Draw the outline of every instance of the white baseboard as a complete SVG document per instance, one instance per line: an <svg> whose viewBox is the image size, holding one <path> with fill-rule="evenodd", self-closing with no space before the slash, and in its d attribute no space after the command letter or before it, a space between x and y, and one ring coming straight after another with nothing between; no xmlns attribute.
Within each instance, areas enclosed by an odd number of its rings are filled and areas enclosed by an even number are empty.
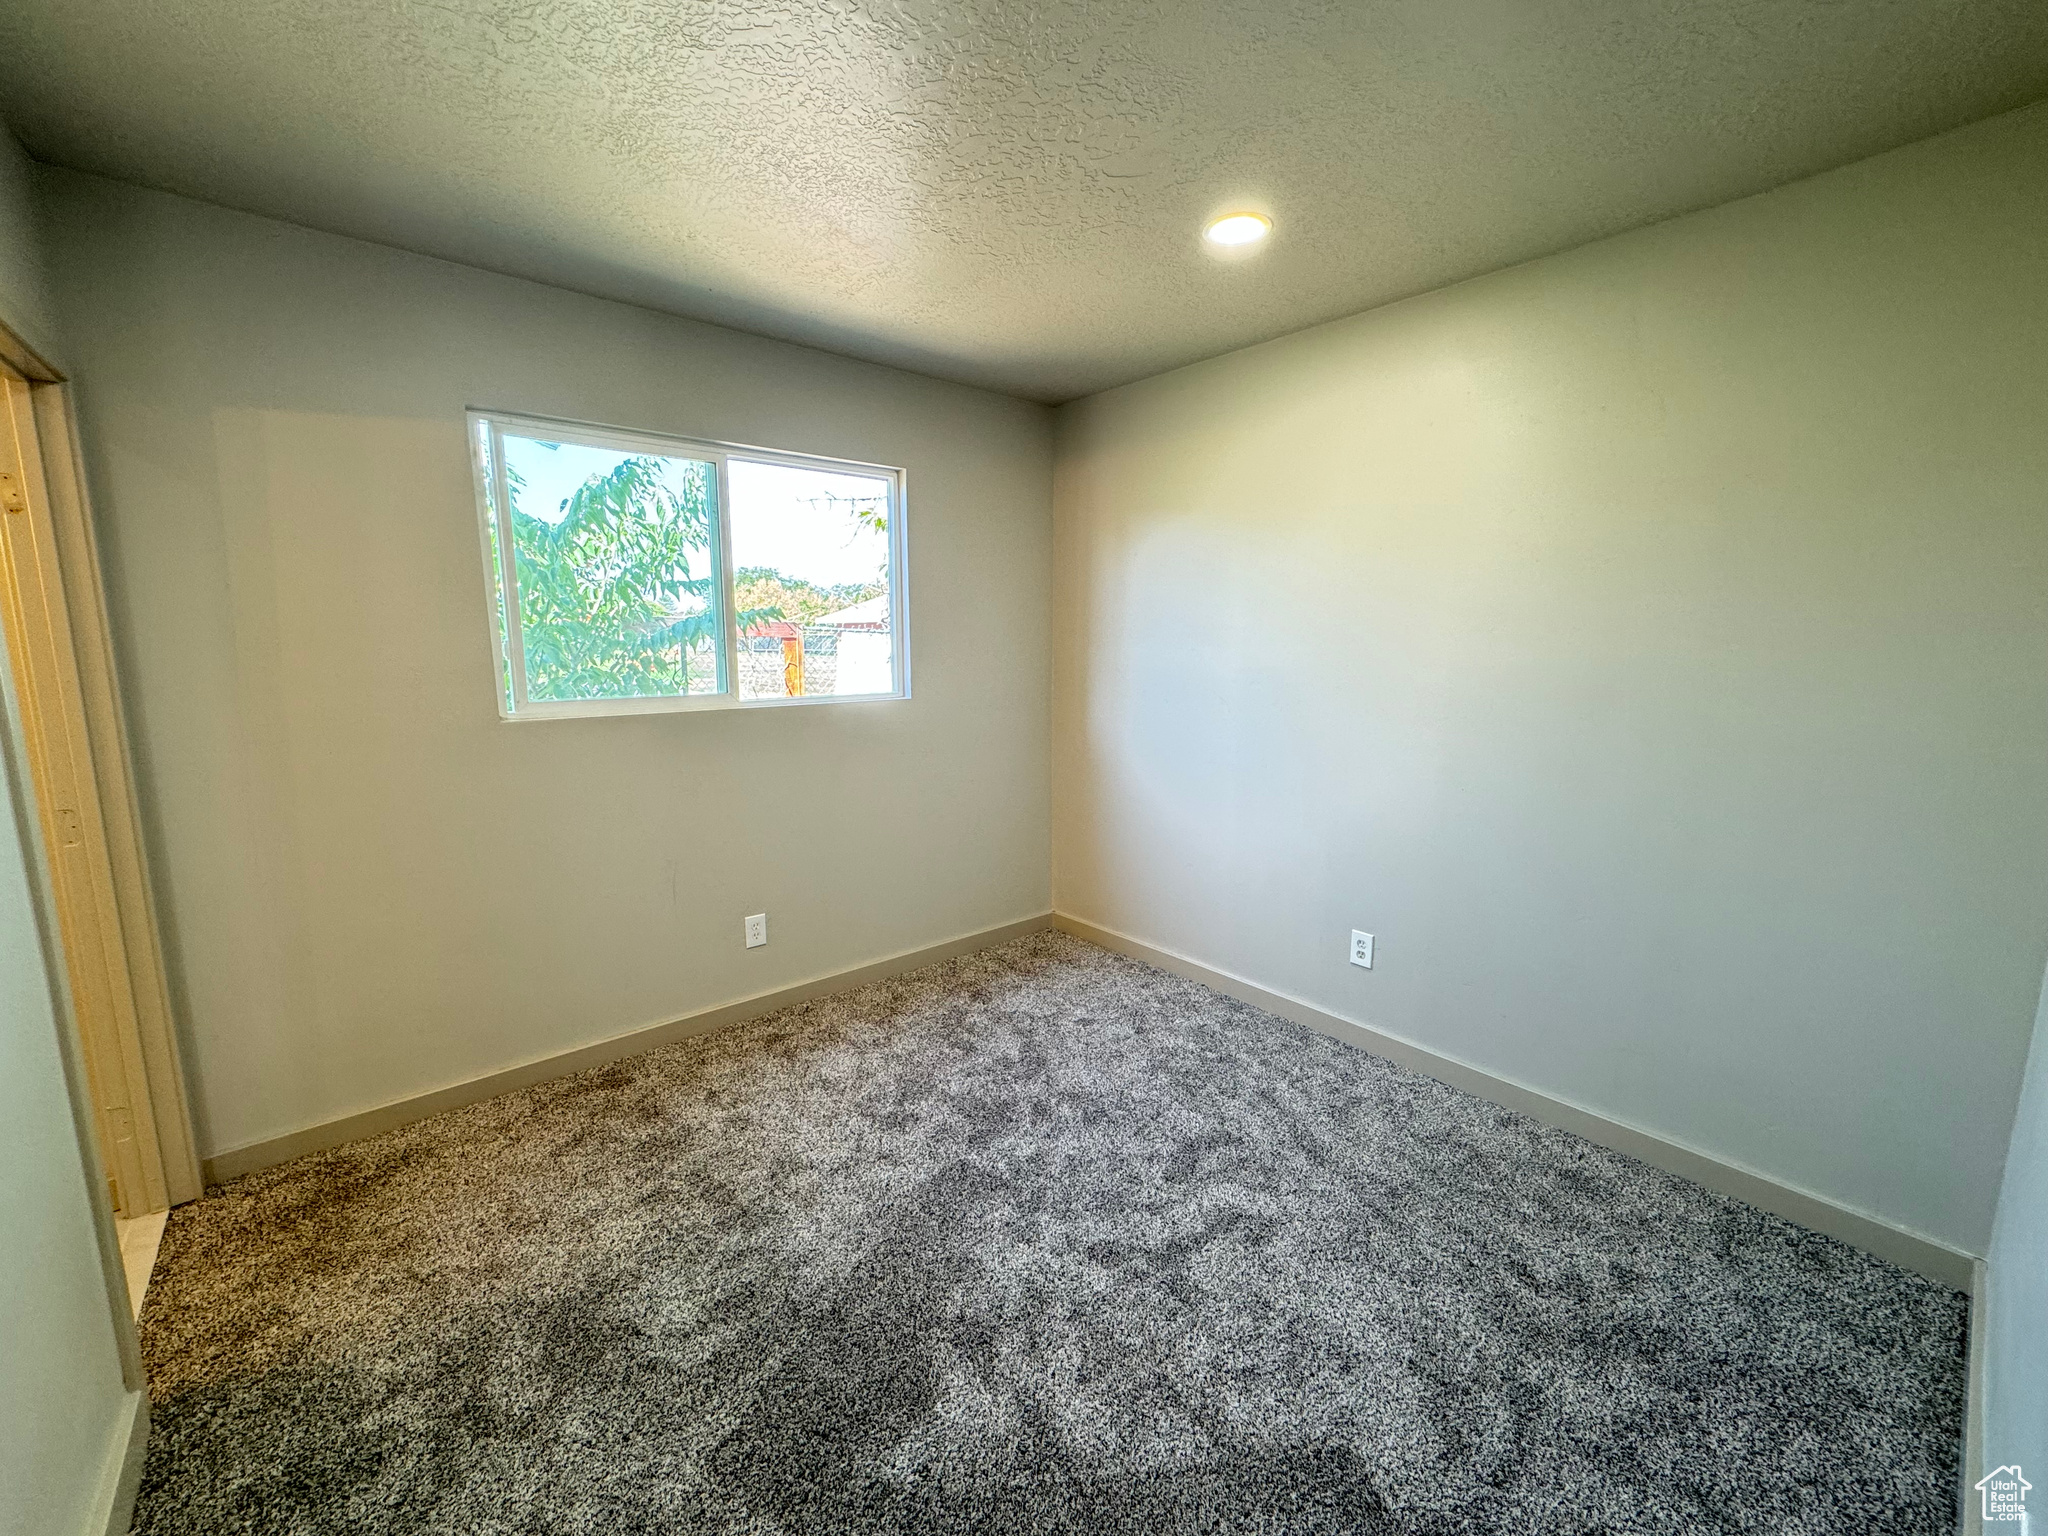
<svg viewBox="0 0 2048 1536"><path fill-rule="evenodd" d="M1050 928L1053 917L1048 913L971 933L621 1034L586 1046L520 1063L508 1068L269 1139L217 1152L203 1161L205 1183L218 1184L322 1150L388 1131L445 1111L640 1054L665 1045L704 1034L810 999L880 980Z"/></svg>
<svg viewBox="0 0 2048 1536"><path fill-rule="evenodd" d="M1313 1004L1069 914L1055 912L1054 925L1069 934L1202 983L1231 996L1506 1107L1838 1239L1962 1292L1971 1290L1976 1258L1933 1238L1750 1169L1441 1054L1419 1044L1336 1015Z"/></svg>
<svg viewBox="0 0 2048 1536"><path fill-rule="evenodd" d="M205 1160L205 1180L213 1184L411 1123L443 1111L629 1057L813 998L882 979L1052 927L1190 979L1450 1084L1846 1242L1963 1292L1974 1285L1976 1258L1936 1239L1447 1056L1243 978L1070 914L1050 913L973 933L674 1019L280 1136L217 1153Z"/></svg>
<svg viewBox="0 0 2048 1536"><path fill-rule="evenodd" d="M128 1536L142 1475L149 1434L148 1400L146 1391L129 1392L122 1419L113 1433L93 1509L84 1529L85 1536Z"/></svg>
<svg viewBox="0 0 2048 1536"><path fill-rule="evenodd" d="M1984 1417L1988 1361L1987 1350L1989 1265L1981 1259L1974 1262L1970 1295L1969 1336L1966 1383L1967 1399L1965 1430L1960 1477L1959 1531L1962 1536L1982 1536L1984 1528L1981 1497L1974 1486L1987 1470L1984 1454ZM2026 1536L2024 1523L2017 1536Z"/></svg>

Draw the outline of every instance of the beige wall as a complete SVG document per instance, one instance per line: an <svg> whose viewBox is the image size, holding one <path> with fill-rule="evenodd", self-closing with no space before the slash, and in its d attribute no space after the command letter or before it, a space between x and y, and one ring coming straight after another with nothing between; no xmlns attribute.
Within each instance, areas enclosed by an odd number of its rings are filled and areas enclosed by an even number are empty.
<svg viewBox="0 0 2048 1536"><path fill-rule="evenodd" d="M205 1151L226 1150L712 1005L1044 911L1048 904L1049 415L1043 407L68 173L51 173L45 209L108 561L113 605ZM499 721L462 412L472 404L904 465L916 695L911 701L505 724ZM742 916L768 911L771 945L742 948Z"/></svg>
<svg viewBox="0 0 2048 1536"><path fill-rule="evenodd" d="M2048 108L2035 108L1809 181L1205 363L1062 408L1056 491L1055 904L1069 912L1978 1253L1986 1242L2048 935L2048 139ZM1376 969L1345 963L1353 926L1379 935Z"/></svg>

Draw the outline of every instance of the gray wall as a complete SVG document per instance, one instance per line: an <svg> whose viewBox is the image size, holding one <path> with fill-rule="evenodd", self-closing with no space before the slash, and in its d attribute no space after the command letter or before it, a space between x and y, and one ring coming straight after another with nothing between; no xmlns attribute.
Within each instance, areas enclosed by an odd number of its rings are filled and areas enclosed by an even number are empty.
<svg viewBox="0 0 2048 1536"><path fill-rule="evenodd" d="M229 1149L710 1006L1046 910L1048 893L1049 412L1011 399L69 173L51 173L45 214L107 556L111 594L204 1151ZM906 466L915 695L911 701L505 724L499 721L462 411L473 404ZM742 948L741 917L768 911L770 946Z"/></svg>
<svg viewBox="0 0 2048 1536"><path fill-rule="evenodd" d="M92 1530L119 1466L134 1404L123 1383L85 1161L59 1046L59 1022L31 878L31 852L10 795L25 792L0 763L0 1459L0 1531L70 1536ZM0 129L0 320L43 350L52 341L24 161ZM0 653L0 691L11 697L5 655ZM15 730L11 701L0 730Z"/></svg>
<svg viewBox="0 0 2048 1536"><path fill-rule="evenodd" d="M2048 1489L2040 1474L2048 1469L2048 1290L2048 983L2044 983L2001 1191L1987 1269L1984 1326L1985 1398L1982 1464L1971 1477L2013 1462L2032 1473L2031 1481Z"/></svg>
<svg viewBox="0 0 2048 1536"><path fill-rule="evenodd" d="M55 322L39 234L39 222L34 180L37 170L15 139L0 124L0 321L48 361L57 363Z"/></svg>
<svg viewBox="0 0 2048 1536"><path fill-rule="evenodd" d="M1986 1245L2048 934L2048 398L2048 109L2034 108L1798 184L1172 373L1062 408L1056 475L1055 905L1072 913L1976 1253ZM1377 932L1377 969L1345 963L1351 928Z"/></svg>

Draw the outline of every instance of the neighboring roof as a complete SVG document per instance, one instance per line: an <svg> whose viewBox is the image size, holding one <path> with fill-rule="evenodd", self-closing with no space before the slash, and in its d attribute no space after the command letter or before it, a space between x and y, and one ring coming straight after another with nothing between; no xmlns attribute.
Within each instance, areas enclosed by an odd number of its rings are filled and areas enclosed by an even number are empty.
<svg viewBox="0 0 2048 1536"><path fill-rule="evenodd" d="M884 593L813 621L816 626L846 629L860 629L883 630L889 627L889 597Z"/></svg>
<svg viewBox="0 0 2048 1536"><path fill-rule="evenodd" d="M11 0L0 7L8 124L35 158L256 213L1047 401L1083 395L1674 215L1754 194L2048 95L2048 7L2039 0L1592 0L1588 3L1261 4L1219 0L791 5L785 0L374 3L370 0ZM1238 260L1207 254L1197 233L1205 219L1245 208L1274 217L1272 239Z"/></svg>

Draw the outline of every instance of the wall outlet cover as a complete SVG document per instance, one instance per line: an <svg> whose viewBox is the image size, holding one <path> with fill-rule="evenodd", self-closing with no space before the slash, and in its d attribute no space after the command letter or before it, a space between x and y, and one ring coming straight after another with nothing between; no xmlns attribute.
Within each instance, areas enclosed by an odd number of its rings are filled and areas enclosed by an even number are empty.
<svg viewBox="0 0 2048 1536"><path fill-rule="evenodd" d="M1363 931L1353 930L1351 936L1349 957L1352 964L1371 969L1374 962L1374 935Z"/></svg>
<svg viewBox="0 0 2048 1536"><path fill-rule="evenodd" d="M767 929L767 917L765 913L747 916L744 921L745 946L749 948L763 946L768 942Z"/></svg>

